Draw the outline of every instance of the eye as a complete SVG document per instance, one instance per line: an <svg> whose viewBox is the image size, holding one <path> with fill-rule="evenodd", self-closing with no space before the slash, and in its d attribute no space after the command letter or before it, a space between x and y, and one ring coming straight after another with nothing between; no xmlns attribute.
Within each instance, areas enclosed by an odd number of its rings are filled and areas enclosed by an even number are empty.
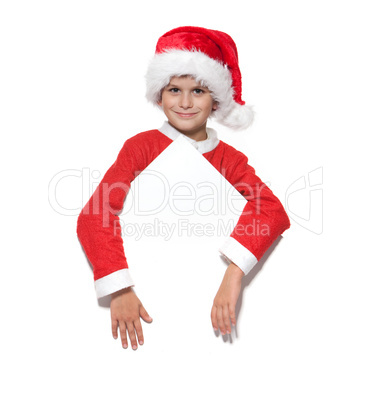
<svg viewBox="0 0 371 402"><path fill-rule="evenodd" d="M205 91L199 88L195 88L197 89L194 89L194 93L198 95L205 93Z"/></svg>
<svg viewBox="0 0 371 402"><path fill-rule="evenodd" d="M173 93L177 93L181 91L179 89L174 87L175 88L171 88L170 87L169 92Z"/></svg>

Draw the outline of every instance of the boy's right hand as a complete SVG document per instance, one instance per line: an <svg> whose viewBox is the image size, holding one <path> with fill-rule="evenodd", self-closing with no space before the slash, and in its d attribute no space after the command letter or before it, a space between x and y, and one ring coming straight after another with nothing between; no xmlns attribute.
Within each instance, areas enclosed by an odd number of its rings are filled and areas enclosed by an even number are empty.
<svg viewBox="0 0 371 402"><path fill-rule="evenodd" d="M129 336L132 348L132 349L136 350L138 346L137 343L137 338L140 345L144 343L143 333L140 318L149 323L153 321L147 312L131 287L116 292L111 295L111 302L110 306L111 310L112 334L115 340L118 336L118 328L119 326L122 345L125 350L128 346L127 333Z"/></svg>

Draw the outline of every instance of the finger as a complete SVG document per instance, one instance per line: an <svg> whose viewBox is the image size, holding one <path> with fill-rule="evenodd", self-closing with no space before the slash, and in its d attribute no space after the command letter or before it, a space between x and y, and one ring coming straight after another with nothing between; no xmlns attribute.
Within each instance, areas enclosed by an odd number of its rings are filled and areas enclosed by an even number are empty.
<svg viewBox="0 0 371 402"><path fill-rule="evenodd" d="M229 315L229 311L228 306L224 306L223 309L223 320L226 330L226 331L229 335L231 332L230 320Z"/></svg>
<svg viewBox="0 0 371 402"><path fill-rule="evenodd" d="M120 334L122 346L125 350L128 346L127 333L126 326L124 321L120 321L119 324Z"/></svg>
<svg viewBox="0 0 371 402"><path fill-rule="evenodd" d="M141 306L139 312L140 316L144 321L148 323L152 322L152 318L150 317L148 313L143 306Z"/></svg>
<svg viewBox="0 0 371 402"><path fill-rule="evenodd" d="M216 314L217 310L216 306L213 306L211 312L211 320L214 331L217 331L218 327L217 320L217 316Z"/></svg>
<svg viewBox="0 0 371 402"><path fill-rule="evenodd" d="M111 318L111 325L113 338L116 339L118 338L118 330L117 332L118 327L118 323L116 319Z"/></svg>
<svg viewBox="0 0 371 402"><path fill-rule="evenodd" d="M133 323L127 323L127 329L131 344L133 350L136 350L137 348L137 341L134 327Z"/></svg>
<svg viewBox="0 0 371 402"><path fill-rule="evenodd" d="M217 320L218 326L222 335L225 335L225 326L223 318L223 310L221 306L217 307Z"/></svg>
<svg viewBox="0 0 371 402"><path fill-rule="evenodd" d="M229 308L229 314L231 322L233 326L236 326L236 322L235 307L230 305Z"/></svg>
<svg viewBox="0 0 371 402"><path fill-rule="evenodd" d="M144 341L143 333L141 323L139 319L135 321L134 322L134 326L138 339L138 343L141 345L143 345Z"/></svg>

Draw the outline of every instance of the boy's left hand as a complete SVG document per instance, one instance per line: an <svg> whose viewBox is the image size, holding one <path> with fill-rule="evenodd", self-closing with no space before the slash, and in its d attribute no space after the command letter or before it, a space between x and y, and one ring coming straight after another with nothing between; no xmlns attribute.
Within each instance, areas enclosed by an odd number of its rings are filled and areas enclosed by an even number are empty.
<svg viewBox="0 0 371 402"><path fill-rule="evenodd" d="M215 297L211 313L211 319L213 327L216 332L219 328L222 335L229 334L231 333L231 322L234 327L236 324L235 308L240 292L242 279L244 275L243 271L235 264L231 263L227 269L218 291Z"/></svg>

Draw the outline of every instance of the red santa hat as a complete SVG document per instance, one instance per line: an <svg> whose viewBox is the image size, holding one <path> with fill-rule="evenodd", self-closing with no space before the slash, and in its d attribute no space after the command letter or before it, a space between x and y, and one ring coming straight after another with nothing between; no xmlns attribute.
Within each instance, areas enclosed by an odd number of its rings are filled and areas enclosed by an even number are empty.
<svg viewBox="0 0 371 402"><path fill-rule="evenodd" d="M171 77L175 76L190 75L203 86L207 86L212 93L213 99L218 102L218 109L211 114L218 122L236 130L247 128L253 122L253 111L242 99L242 92L241 73L239 68L237 48L232 38L224 32L197 27L187 26L174 29L161 36L157 43L155 54L149 65L146 76L147 86L146 98L156 106L161 97L161 92L170 82Z"/></svg>

